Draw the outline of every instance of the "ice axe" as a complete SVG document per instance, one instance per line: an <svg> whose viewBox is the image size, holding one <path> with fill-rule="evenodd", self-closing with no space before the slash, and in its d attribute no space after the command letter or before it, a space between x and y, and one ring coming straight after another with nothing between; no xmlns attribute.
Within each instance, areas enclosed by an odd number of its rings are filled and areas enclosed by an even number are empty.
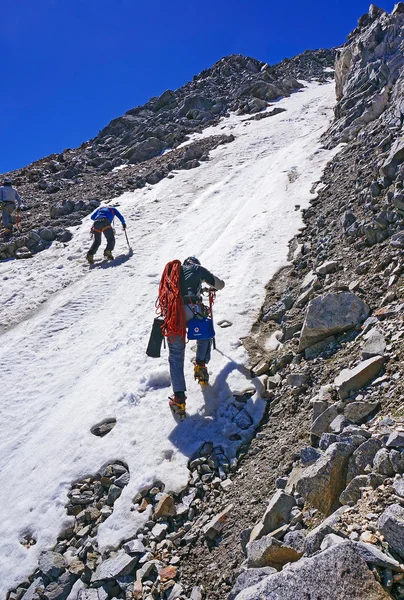
<svg viewBox="0 0 404 600"><path fill-rule="evenodd" d="M132 250L132 249L129 242L126 230L126 226L124 229L124 231L128 247L131 252Z"/></svg>

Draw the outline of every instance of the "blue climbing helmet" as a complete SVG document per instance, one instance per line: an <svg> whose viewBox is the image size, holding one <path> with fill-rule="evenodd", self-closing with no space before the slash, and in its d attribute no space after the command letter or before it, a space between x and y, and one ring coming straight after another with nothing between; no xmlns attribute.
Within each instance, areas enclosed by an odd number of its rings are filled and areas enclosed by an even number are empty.
<svg viewBox="0 0 404 600"><path fill-rule="evenodd" d="M201 265L200 261L195 257L192 256L185 259L183 264L186 266L189 265L193 264L197 265Z"/></svg>

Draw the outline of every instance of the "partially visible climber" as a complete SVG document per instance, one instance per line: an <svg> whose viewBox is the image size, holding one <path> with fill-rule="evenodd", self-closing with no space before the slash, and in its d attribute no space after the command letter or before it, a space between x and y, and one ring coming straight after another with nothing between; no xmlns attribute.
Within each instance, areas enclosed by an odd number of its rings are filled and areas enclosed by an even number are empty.
<svg viewBox="0 0 404 600"><path fill-rule="evenodd" d="M102 235L103 233L107 241L107 245L104 251L104 255L108 260L113 260L112 250L115 248L115 234L112 226L112 222L116 215L121 222L123 229L126 230L126 224L124 218L117 208L110 206L101 206L90 216L94 223L91 231L95 237L92 245L87 254L87 259L90 264L94 264L94 256L101 243Z"/></svg>
<svg viewBox="0 0 404 600"><path fill-rule="evenodd" d="M185 415L186 387L184 374L185 342L187 324L200 309L204 309L200 295L203 281L216 290L220 290L224 288L225 283L201 265L199 260L194 257L187 257L182 266L178 259L167 264L161 279L157 304L157 309L164 318L163 333L167 338L169 351L169 363L171 382L174 394L169 400L170 407L180 415ZM210 362L212 339L197 340L196 358L194 365L194 377L200 383L208 383L209 377L206 365Z"/></svg>
<svg viewBox="0 0 404 600"><path fill-rule="evenodd" d="M17 211L19 212L22 206L22 202L17 190L13 188L11 179L5 178L2 186L0 186L0 204L2 211L2 219L5 230L5 237L9 237L13 231L12 216L17 206Z"/></svg>

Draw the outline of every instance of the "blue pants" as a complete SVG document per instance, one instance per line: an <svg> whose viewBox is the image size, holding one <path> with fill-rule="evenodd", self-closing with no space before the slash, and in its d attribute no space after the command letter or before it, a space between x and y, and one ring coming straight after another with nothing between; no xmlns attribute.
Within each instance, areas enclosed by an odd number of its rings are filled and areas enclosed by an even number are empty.
<svg viewBox="0 0 404 600"><path fill-rule="evenodd" d="M4 202L2 206L2 218L3 224L6 229L12 229L11 216L15 209L15 205L14 202Z"/></svg>
<svg viewBox="0 0 404 600"><path fill-rule="evenodd" d="M186 388L184 373L185 347L185 343L181 336L177 336L173 341L168 341L169 355L169 364L171 381L174 393L179 392L184 392ZM197 340L197 345L196 360L203 361L207 364L210 360L211 354L211 346L212 340ZM190 308L185 306L187 323L194 315Z"/></svg>

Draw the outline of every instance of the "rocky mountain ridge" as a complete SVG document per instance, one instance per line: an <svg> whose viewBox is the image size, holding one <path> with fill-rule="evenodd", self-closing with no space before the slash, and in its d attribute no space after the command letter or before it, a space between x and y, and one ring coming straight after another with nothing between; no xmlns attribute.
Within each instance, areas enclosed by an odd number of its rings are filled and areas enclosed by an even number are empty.
<svg viewBox="0 0 404 600"><path fill-rule="evenodd" d="M323 81L333 75L324 70L332 68L335 50L308 51L292 59L288 59L272 67L255 59L234 55L223 58L211 68L203 71L190 82L175 91L168 90L159 96L115 119L93 139L74 150L69 149L36 162L26 168L5 174L12 178L24 200L25 209L22 215L22 234L17 232L12 238L0 244L0 260L14 256L24 258L44 249L54 240L64 243L69 241L71 234L65 227L76 225L102 201L106 201L127 191L155 184L175 170L196 168L202 160L208 160L210 149L232 140L224 137L192 143L185 148L178 148L190 135L218 122L220 118L231 111L259 116L277 98L288 95L304 85L295 78L306 80L314 78Z"/></svg>
<svg viewBox="0 0 404 600"><path fill-rule="evenodd" d="M129 540L117 551L101 555L94 540L98 525L108 517L129 475L125 465L112 463L95 475L73 485L67 510L75 519L74 526L61 534L54 552L45 553L34 576L9 594L9 600L63 599L81 584L75 597L87 600L119 598L157 600L246 599L303 600L313 596L322 600L404 599L404 505L403 318L402 249L404 245L403 177L404 173L403 133L404 111L402 89L404 77L403 40L404 3L398 3L391 15L372 5L338 54L335 66L338 97L334 122L323 140L326 145L345 144L326 169L310 207L303 214L305 226L291 243L290 264L267 285L267 297L249 338L242 340L251 357L251 373L264 381L268 405L265 418L249 447L243 448L233 464L208 439L190 464L190 485L177 496L165 493L163 482L157 482L133 499L135 511L152 507L151 518L133 540ZM234 397L235 408L242 413L251 391ZM112 423L94 434L106 435ZM272 351L266 350L269 338L274 342Z"/></svg>

